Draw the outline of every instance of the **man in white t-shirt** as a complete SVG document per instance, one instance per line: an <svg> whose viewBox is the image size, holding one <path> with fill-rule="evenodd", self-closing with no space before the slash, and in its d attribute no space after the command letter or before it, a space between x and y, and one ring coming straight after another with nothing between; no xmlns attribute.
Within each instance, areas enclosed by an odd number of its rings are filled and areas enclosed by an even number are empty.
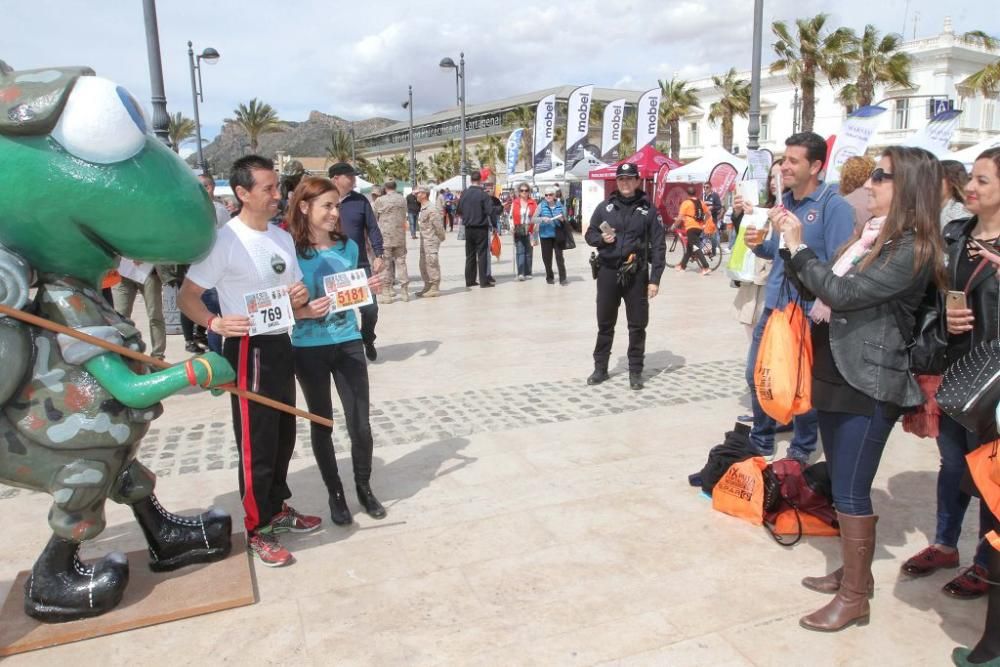
<svg viewBox="0 0 1000 667"><path fill-rule="evenodd" d="M292 310L308 300L291 235L268 222L276 213L280 195L277 176L272 161L252 154L235 161L229 183L242 204L241 212L218 231L216 242L208 256L190 267L179 297L180 308L191 320L224 337L223 354L237 372L238 387L293 406L295 402L294 356L287 330L293 322ZM233 395L232 400L233 423L239 454L239 486L244 508L249 550L266 566L280 566L293 562L292 554L277 541L277 532L309 532L319 527L320 517L301 515L285 502L291 496L286 477L295 441L295 417ZM205 289L217 289L222 316L214 316L200 299ZM283 298L286 292L291 309Z"/></svg>

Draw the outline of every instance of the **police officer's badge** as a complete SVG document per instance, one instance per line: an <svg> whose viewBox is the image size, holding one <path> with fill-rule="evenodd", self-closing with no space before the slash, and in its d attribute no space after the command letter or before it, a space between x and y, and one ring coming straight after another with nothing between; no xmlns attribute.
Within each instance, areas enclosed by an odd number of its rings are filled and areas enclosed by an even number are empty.
<svg viewBox="0 0 1000 667"><path fill-rule="evenodd" d="M273 254L270 260L271 266L276 274L283 274L286 269L286 264L284 260L281 256L277 254Z"/></svg>
<svg viewBox="0 0 1000 667"><path fill-rule="evenodd" d="M606 205L606 210L607 212L611 212L614 208L613 204L610 203Z"/></svg>

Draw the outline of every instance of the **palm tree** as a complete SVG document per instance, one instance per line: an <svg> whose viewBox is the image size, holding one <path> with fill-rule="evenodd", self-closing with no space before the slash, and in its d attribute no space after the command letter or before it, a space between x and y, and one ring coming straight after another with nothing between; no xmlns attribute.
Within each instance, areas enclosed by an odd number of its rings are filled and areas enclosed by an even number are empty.
<svg viewBox="0 0 1000 667"><path fill-rule="evenodd" d="M801 131L812 131L815 117L815 89L818 75L824 74L832 85L847 79L849 74L849 63L845 53L858 39L849 28L838 28L830 33L825 30L828 15L821 13L812 18L796 20L796 36L791 34L785 22L777 21L772 24L772 30L779 40L772 45L778 58L770 67L771 73L785 71L791 83L802 90Z"/></svg>
<svg viewBox="0 0 1000 667"><path fill-rule="evenodd" d="M680 119L699 107L697 96L687 81L672 77L670 81L658 80L661 91L660 124L667 126L669 138L669 155L675 160L679 159L680 147L680 134L679 123Z"/></svg>
<svg viewBox="0 0 1000 667"><path fill-rule="evenodd" d="M417 161L415 167L415 171L418 182L425 183L429 180L430 176L430 172L428 166L425 162L421 161Z"/></svg>
<svg viewBox="0 0 1000 667"><path fill-rule="evenodd" d="M180 111L169 116L167 133L174 153L179 153L179 149L180 145L193 138L196 131L196 127L193 120L182 115Z"/></svg>
<svg viewBox="0 0 1000 667"><path fill-rule="evenodd" d="M969 76L961 82L958 87L963 90L979 91L986 97L996 95L1000 86L1000 59L988 64L982 69ZM966 32L962 37L968 41L981 43L987 49L994 52L1000 45L1000 40L980 30Z"/></svg>
<svg viewBox="0 0 1000 667"><path fill-rule="evenodd" d="M408 155L396 154L384 161L383 174L386 180L393 179L400 181L407 181L409 178L409 162Z"/></svg>
<svg viewBox="0 0 1000 667"><path fill-rule="evenodd" d="M372 183L376 183L381 179L381 175L377 170L376 165L364 157L358 157L355 164L356 169L364 179Z"/></svg>
<svg viewBox="0 0 1000 667"><path fill-rule="evenodd" d="M889 84L906 87L913 87L910 77L911 59L909 55L899 50L903 38L898 34L890 33L880 37L877 27L870 24L865 26L863 35L850 46L845 55L857 73L856 81L846 84L841 90L838 96L839 101L846 106L860 107L870 105L874 99L876 85Z"/></svg>
<svg viewBox="0 0 1000 667"><path fill-rule="evenodd" d="M732 151L733 137L733 120L735 116L746 117L749 111L750 103L750 81L737 78L735 67L731 69L722 77L716 76L712 77L714 85L721 96L719 100L710 104L708 120L713 123L721 119L722 133L722 146L728 151Z"/></svg>
<svg viewBox="0 0 1000 667"><path fill-rule="evenodd" d="M496 172L498 164L502 163L505 159L505 142L503 138L498 135L490 134L483 138L477 145L475 149L475 156L481 167L489 167Z"/></svg>
<svg viewBox="0 0 1000 667"><path fill-rule="evenodd" d="M626 106L623 112L621 135L619 146L619 156L621 160L630 156L636 151L637 109Z"/></svg>
<svg viewBox="0 0 1000 667"><path fill-rule="evenodd" d="M257 153L260 134L278 132L284 129L284 125L273 108L268 104L259 101L254 97L247 106L242 103L234 111L235 123L245 131L249 139L251 153Z"/></svg>
<svg viewBox="0 0 1000 667"><path fill-rule="evenodd" d="M326 148L327 156L327 160L331 162L349 162L352 157L352 150L351 139L348 133L340 128L332 129L330 143Z"/></svg>
<svg viewBox="0 0 1000 667"><path fill-rule="evenodd" d="M533 157L532 153L534 125L535 121L535 107L530 105L525 105L509 111L505 115L504 121L506 126L512 128L520 127L524 129L521 140L520 157L523 162L525 170L531 167Z"/></svg>

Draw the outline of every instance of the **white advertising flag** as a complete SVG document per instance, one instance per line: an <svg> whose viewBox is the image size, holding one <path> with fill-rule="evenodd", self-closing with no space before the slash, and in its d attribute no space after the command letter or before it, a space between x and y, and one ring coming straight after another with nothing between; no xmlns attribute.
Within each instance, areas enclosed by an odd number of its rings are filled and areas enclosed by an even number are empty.
<svg viewBox="0 0 1000 667"><path fill-rule="evenodd" d="M576 89L570 94L568 102L565 161L565 167L568 172L584 157L584 148L587 142L589 131L590 112L594 85L586 85Z"/></svg>
<svg viewBox="0 0 1000 667"><path fill-rule="evenodd" d="M535 129L533 140L533 158L532 162L534 173L537 174L549 171L553 168L553 148L556 113L555 95L551 94L541 99L536 107Z"/></svg>
<svg viewBox="0 0 1000 667"><path fill-rule="evenodd" d="M840 130L836 136L832 149L828 157L826 181L830 183L839 182L840 172L843 163L850 157L858 155L864 155L871 138L877 127L880 119L880 115L886 111L885 107L875 106L865 106L858 109L845 119Z"/></svg>
<svg viewBox="0 0 1000 667"><path fill-rule="evenodd" d="M610 163L616 162L620 159L619 146L621 141L625 104L625 99L618 99L609 103L605 108L603 118L601 153L600 157L603 162Z"/></svg>
<svg viewBox="0 0 1000 667"><path fill-rule="evenodd" d="M658 87L645 92L640 98L637 109L636 142L636 152L655 141L658 133L659 111L662 90Z"/></svg>

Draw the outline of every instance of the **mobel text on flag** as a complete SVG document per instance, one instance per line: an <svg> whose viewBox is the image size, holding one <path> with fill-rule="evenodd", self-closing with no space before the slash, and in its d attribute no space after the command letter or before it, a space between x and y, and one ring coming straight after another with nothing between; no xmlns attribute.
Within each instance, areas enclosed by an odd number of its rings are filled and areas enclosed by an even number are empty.
<svg viewBox="0 0 1000 667"><path fill-rule="evenodd" d="M619 146L621 142L626 99L622 98L608 103L604 110L603 119L601 151L600 159L604 162L609 163L617 162L620 158Z"/></svg>
<svg viewBox="0 0 1000 667"><path fill-rule="evenodd" d="M658 133L659 111L662 90L658 87L647 91L640 98L637 108L636 141L636 151L640 150L646 146L655 142Z"/></svg>
<svg viewBox="0 0 1000 667"><path fill-rule="evenodd" d="M590 113L594 85L587 85L576 88L569 96L568 104L565 161L565 167L568 172L584 157L584 147L588 141Z"/></svg>
<svg viewBox="0 0 1000 667"><path fill-rule="evenodd" d="M509 136L506 146L506 163L507 175L513 175L517 170L517 165L520 154L521 143L524 132L524 128L515 128Z"/></svg>
<svg viewBox="0 0 1000 667"><path fill-rule="evenodd" d="M550 171L553 167L553 152L554 134L556 119L556 111L555 94L543 97L539 102L536 109L535 128L533 144L533 169L535 174Z"/></svg>

